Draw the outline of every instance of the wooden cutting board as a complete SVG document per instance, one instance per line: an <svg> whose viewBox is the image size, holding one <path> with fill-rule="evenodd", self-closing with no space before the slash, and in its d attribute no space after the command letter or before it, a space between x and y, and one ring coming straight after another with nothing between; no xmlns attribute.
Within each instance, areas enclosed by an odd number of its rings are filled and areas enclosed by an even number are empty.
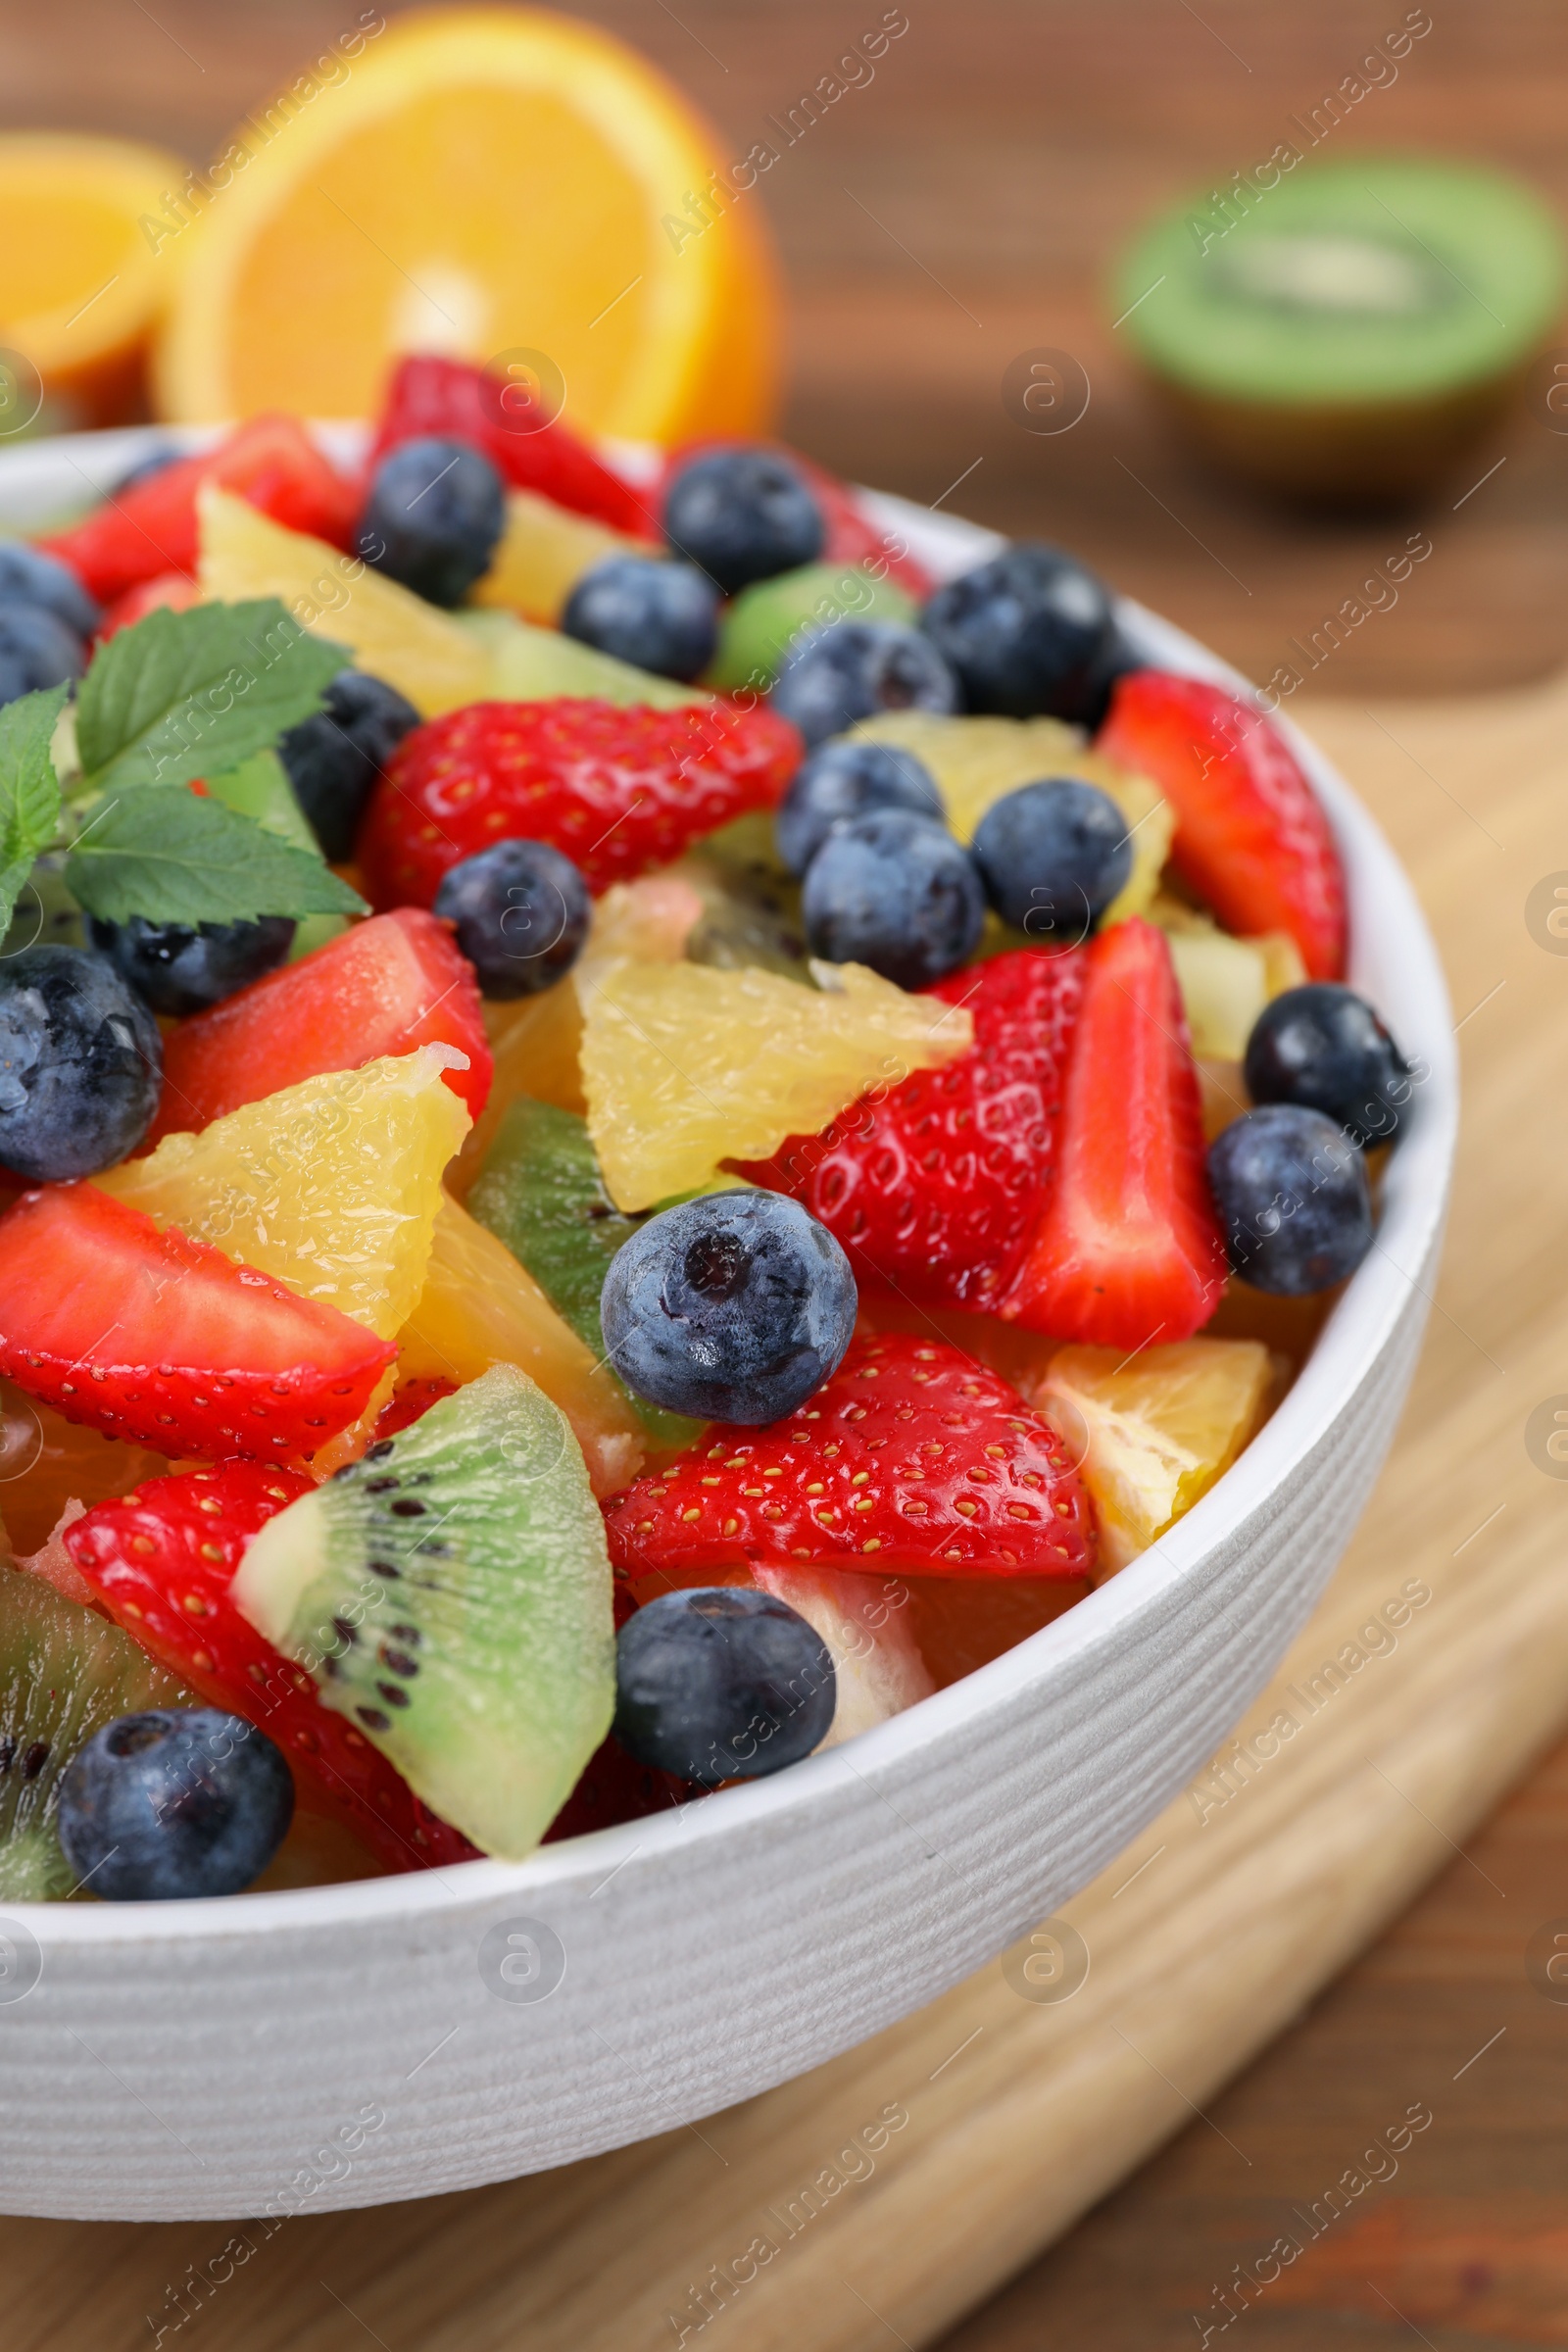
<svg viewBox="0 0 1568 2352"><path fill-rule="evenodd" d="M1052 1931L858 2050L702 2126L552 2175L413 2205L245 2227L0 2223L12 2340L36 2352L88 2352L136 2343L227 2352L337 2352L375 2341L387 2352L647 2352L701 2340L754 2352L874 2352L931 2342L1193 2115L1403 1905L1568 1716L1568 1470L1544 1449L1558 1393L1568 1412L1568 1332L1562 1313L1568 1224L1568 942L1549 927L1557 873L1568 895L1568 680L1540 690L1461 704L1317 705L1299 713L1375 808L1412 870L1447 961L1466 1072L1465 1125L1449 1249L1423 1365L1396 1451L1348 1559L1278 1679L1208 1770Z"/></svg>

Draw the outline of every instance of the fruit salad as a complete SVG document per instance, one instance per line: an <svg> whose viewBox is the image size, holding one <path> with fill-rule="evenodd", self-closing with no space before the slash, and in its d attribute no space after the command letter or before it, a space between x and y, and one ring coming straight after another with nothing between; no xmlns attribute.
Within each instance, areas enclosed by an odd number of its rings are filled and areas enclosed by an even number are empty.
<svg viewBox="0 0 1568 2352"><path fill-rule="evenodd" d="M1160 1543L1258 1432L1375 1237L1378 1177L1420 1074L1346 982L1347 892L1331 829L1288 740L1249 697L1146 664L1102 583L1059 549L1025 543L939 584L841 483L782 446L704 441L632 480L559 421L513 432L497 381L453 359L401 361L357 473L340 469L297 418L258 416L197 453L154 457L70 527L0 552L0 1893L9 1899L168 1900L501 1856L689 1802L848 1741L1000 1655Z"/></svg>

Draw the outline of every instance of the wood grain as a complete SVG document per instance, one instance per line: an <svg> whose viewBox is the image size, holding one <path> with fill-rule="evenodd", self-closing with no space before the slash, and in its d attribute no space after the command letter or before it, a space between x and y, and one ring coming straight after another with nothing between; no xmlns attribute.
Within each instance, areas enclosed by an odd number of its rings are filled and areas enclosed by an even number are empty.
<svg viewBox="0 0 1568 2352"><path fill-rule="evenodd" d="M186 2323L234 2352L341 2346L367 2328L385 2343L560 2352L639 2352L713 2326L749 2352L868 2352L888 2334L927 2344L1194 2116L1469 1838L1484 1813L1568 1714L1568 1622L1559 1576L1566 1492L1525 1453L1524 1418L1566 1375L1558 1318L1564 1203L1543 1181L1559 1145L1565 959L1539 947L1522 921L1523 901L1559 847L1567 687L1486 705L1307 714L1390 826L1449 944L1470 1071L1469 1124L1449 1261L1430 1348L1397 1451L1345 1567L1278 1680L1217 1763L1068 1914L1090 1956L1087 1982L1060 2003L1022 1997L1015 1955L835 2064L690 2131L533 2180L424 2204L289 2223L224 2278L226 2230L7 2223L0 2232L13 2277L28 2276L19 2341L40 2348L115 2343L179 2314L178 2280L207 2274L211 2298ZM1415 2163L1462 2140L1467 2100L1451 2078L1496 2026L1496 2000L1452 2004L1445 2045L1374 2068L1331 2180L1376 2128L1424 2098L1436 2117ZM1239 2259L1260 2255L1283 2225L1248 2179L1281 2121L1252 2102L1247 2123L1199 2126L1203 2185L1222 2168ZM1255 1735L1284 1711L1300 1727L1264 1756ZM1542 1915L1528 1906L1505 1931L1513 1961ZM1298 2312L1307 2263L1262 2318ZM1481 846L1450 794L1487 810ZM1562 2022L1526 1988L1544 2034ZM1362 1635L1379 1610L1397 1631ZM1204 2311L1212 2280L1188 2290Z"/></svg>
<svg viewBox="0 0 1568 2352"><path fill-rule="evenodd" d="M1100 294L1109 257L1149 208L1250 158L1403 13L1380 0L1323 0L1310 11L1250 0L1126 0L1093 11L1058 0L910 1L910 32L775 174L766 193L792 286L791 433L829 462L915 496L1078 546L1119 583L1262 676L1414 528L1435 546L1397 603L1357 629L1313 680L1344 699L1300 710L1389 826L1438 928L1461 1023L1468 1104L1450 1244L1426 1356L1396 1452L1343 1572L1284 1679L1309 1674L1412 1576L1434 1598L1218 1810L1183 1804L1070 1913L1093 1957L1084 1988L1063 2005L1026 2003L997 1969L829 2069L674 2137L542 2180L414 2206L291 2223L218 2284L228 2230L0 2223L9 2341L23 2352L86 2352L142 2342L232 2352L514 2348L630 2351L698 2338L691 2295L830 2164L843 2183L701 2332L745 2352L929 2343L1066 2228L1054 2252L952 2339L951 2352L1138 2351L1198 2340L1193 2320L1413 2101L1434 2113L1390 2181L1366 2194L1248 2309L1248 2342L1272 2352L1325 2341L1568 2342L1563 2018L1525 1975L1530 1936L1567 1905L1568 1755L1558 1755L1482 1837L1473 1827L1568 1712L1561 1561L1568 1491L1532 1465L1522 1436L1532 1407L1568 1388L1563 1329L1568 968L1525 928L1530 889L1568 863L1568 688L1452 706L1369 699L1519 685L1568 657L1568 443L1522 411L1482 488L1460 481L1405 517L1309 522L1231 495L1173 447L1127 366ZM74 2L69 12L0 0L0 121L124 129L204 156L254 97L353 17L340 0ZM1551 0L1446 0L1399 77L1345 125L1344 147L1449 147L1519 168L1568 207L1568 28ZM816 77L859 20L833 0L764 11L731 0L584 8L654 53L733 139ZM1084 423L1054 441L1023 434L1001 410L1000 375L1015 352L1043 342L1078 353L1094 383ZM1318 1989L1437 1872L1435 1888L1326 1995ZM871 2157L844 2154L891 2102L909 2117Z"/></svg>

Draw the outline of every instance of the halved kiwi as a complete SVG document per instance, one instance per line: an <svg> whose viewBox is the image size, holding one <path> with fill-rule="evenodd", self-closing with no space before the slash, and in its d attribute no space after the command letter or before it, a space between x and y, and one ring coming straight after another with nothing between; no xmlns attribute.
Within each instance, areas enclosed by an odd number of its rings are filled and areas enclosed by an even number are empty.
<svg viewBox="0 0 1568 2352"><path fill-rule="evenodd" d="M1550 332L1563 297L1563 241L1555 220L1529 190L1500 172L1409 157L1311 162L1289 140L1264 164L1161 215L1123 258L1113 292L1118 324L1192 440L1213 461L1266 487L1324 500L1393 500L1419 489L1459 463L1504 408Z"/></svg>
<svg viewBox="0 0 1568 2352"><path fill-rule="evenodd" d="M561 1411L519 1369L501 1363L278 1514L250 1544L231 1590L238 1608L276 1646L309 1668L324 1701L360 1727L428 1804L487 1853L518 1860L537 1844L610 1727L615 1697L612 1584L603 1523L574 1436Z"/></svg>
<svg viewBox="0 0 1568 2352"><path fill-rule="evenodd" d="M146 1656L118 1627L59 1593L44 1578L0 1565L0 1901L61 1899L73 1891L76 1879L60 1848L54 1826L60 1782L74 1755L100 1730L123 1714L157 1708L200 1706L203 1702L181 1681Z"/></svg>

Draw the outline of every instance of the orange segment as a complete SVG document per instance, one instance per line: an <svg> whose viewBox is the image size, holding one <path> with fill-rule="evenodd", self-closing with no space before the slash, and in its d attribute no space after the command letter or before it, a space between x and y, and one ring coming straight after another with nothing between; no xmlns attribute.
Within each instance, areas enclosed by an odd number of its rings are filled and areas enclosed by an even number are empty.
<svg viewBox="0 0 1568 2352"><path fill-rule="evenodd" d="M374 39L336 86L256 112L235 136L249 158L200 222L159 358L159 398L166 416L194 420L281 407L323 417L371 413L394 354L439 349L481 362L521 350L545 354L565 380L565 419L580 430L657 440L765 427L773 408L777 335L773 271L756 194L711 195L728 160L702 120L643 59L604 31L539 10L484 8L411 15Z"/></svg>
<svg viewBox="0 0 1568 2352"><path fill-rule="evenodd" d="M662 550L618 532L589 516L578 514L534 492L514 490L507 499L507 526L489 569L472 591L475 605L511 609L532 622L555 625L576 581L599 563L617 555L659 556Z"/></svg>
<svg viewBox="0 0 1568 2352"><path fill-rule="evenodd" d="M0 136L0 346L22 358L0 375L0 430L15 432L29 422L42 394L41 423L56 430L122 422L135 414L141 398L147 345L172 272L172 261L158 256L169 235L143 229L142 220L162 215L164 195L179 189L184 164L165 150L133 143L67 134L40 133Z"/></svg>
<svg viewBox="0 0 1568 2352"><path fill-rule="evenodd" d="M619 1385L555 1310L538 1285L504 1246L448 1196L439 1208L424 1286L400 1337L399 1376L447 1378L466 1386L498 1362L510 1362L525 1372L564 1412L581 1447L593 1489L601 1496L616 1491L635 1476L644 1456L643 1429Z"/></svg>

